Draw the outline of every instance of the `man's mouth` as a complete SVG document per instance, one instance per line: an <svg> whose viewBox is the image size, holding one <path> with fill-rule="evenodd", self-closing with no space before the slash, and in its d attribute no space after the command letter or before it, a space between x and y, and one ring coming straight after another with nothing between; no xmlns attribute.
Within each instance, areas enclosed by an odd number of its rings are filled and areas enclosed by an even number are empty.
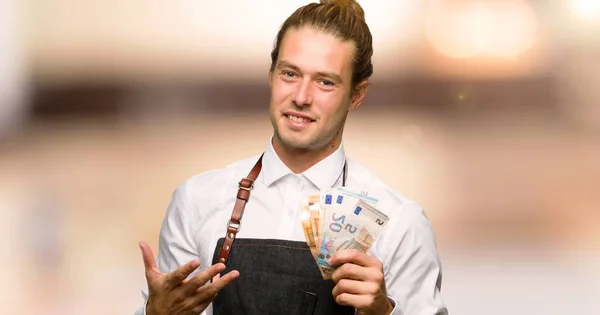
<svg viewBox="0 0 600 315"><path fill-rule="evenodd" d="M287 114L283 115L285 116L289 119L295 122L304 123L313 122L314 120L305 117L295 116L291 114Z"/></svg>

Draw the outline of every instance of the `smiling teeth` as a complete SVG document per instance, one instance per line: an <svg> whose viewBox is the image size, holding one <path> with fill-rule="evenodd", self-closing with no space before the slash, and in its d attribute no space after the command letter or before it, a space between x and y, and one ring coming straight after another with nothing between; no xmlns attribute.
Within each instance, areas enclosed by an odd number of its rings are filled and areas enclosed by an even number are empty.
<svg viewBox="0 0 600 315"><path fill-rule="evenodd" d="M306 118L300 117L289 115L288 114L288 118L293 121L296 122L310 122L311 120Z"/></svg>

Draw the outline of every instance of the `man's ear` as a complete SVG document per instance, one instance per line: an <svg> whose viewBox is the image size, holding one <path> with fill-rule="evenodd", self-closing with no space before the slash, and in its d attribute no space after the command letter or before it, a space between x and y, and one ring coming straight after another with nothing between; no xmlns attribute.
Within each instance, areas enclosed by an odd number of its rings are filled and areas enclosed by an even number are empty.
<svg viewBox="0 0 600 315"><path fill-rule="evenodd" d="M351 102L350 106L350 110L354 110L358 108L362 103L367 92L368 87L369 83L367 78L366 80L362 81L353 89Z"/></svg>

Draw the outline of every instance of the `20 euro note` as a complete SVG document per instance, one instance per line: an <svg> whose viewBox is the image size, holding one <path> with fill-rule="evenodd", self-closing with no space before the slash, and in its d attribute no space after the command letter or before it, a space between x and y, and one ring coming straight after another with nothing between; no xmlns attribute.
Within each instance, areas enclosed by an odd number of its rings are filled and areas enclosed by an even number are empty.
<svg viewBox="0 0 600 315"><path fill-rule="evenodd" d="M376 199L364 196L348 190L342 191L334 188L325 191L321 201L321 206L324 210L323 231L323 235L318 244L319 248L317 259L317 263L325 279L330 279L334 269L327 262L333 253L334 244L339 235L342 231L347 220L349 220L355 205L360 201L368 204L377 203Z"/></svg>
<svg viewBox="0 0 600 315"><path fill-rule="evenodd" d="M330 249L331 254L341 250L352 249L356 249L365 253L369 250L385 226L389 219L386 215L368 203L364 202L364 200L360 200L353 209L352 213L348 216L347 221L342 230L337 236Z"/></svg>
<svg viewBox="0 0 600 315"><path fill-rule="evenodd" d="M366 195L366 193L354 191L346 187L335 187L337 188L333 188L338 196L350 196L361 199L367 202L375 207L377 207L378 203L378 199L375 198L370 196ZM335 198L339 198L341 197L337 197Z"/></svg>
<svg viewBox="0 0 600 315"><path fill-rule="evenodd" d="M333 275L334 269L325 261L330 258L329 254L329 250L333 245L335 238L330 235L325 231L322 238L322 242L318 250L316 261L320 271L324 279L331 279L332 273Z"/></svg>
<svg viewBox="0 0 600 315"><path fill-rule="evenodd" d="M327 262L330 257L329 253L340 229L337 229L337 221L345 221L345 215L343 207L341 207L341 199L339 199L340 203L338 204L333 201L335 196L332 190L329 190L325 192L321 205L324 209L323 228L323 233L318 244L319 247L317 259L317 264L322 274L324 279L331 279L331 276L334 270Z"/></svg>
<svg viewBox="0 0 600 315"><path fill-rule="evenodd" d="M317 241L317 247L324 243L322 236L335 219L332 215L334 213L349 213L359 200L363 200L368 203L377 207L378 199L364 195L364 194L342 187L336 187L323 190L320 197L320 202L319 206L321 215L321 226L319 230ZM328 232L330 236L334 237L336 232L332 230L333 231Z"/></svg>
<svg viewBox="0 0 600 315"><path fill-rule="evenodd" d="M323 235L325 232L325 228L327 225L326 220L327 222L330 212L331 214L331 209L333 201L332 201L335 195L335 188L329 188L321 191L319 204L320 222L321 226L318 234L318 238L316 240L317 247L320 247L323 241Z"/></svg>

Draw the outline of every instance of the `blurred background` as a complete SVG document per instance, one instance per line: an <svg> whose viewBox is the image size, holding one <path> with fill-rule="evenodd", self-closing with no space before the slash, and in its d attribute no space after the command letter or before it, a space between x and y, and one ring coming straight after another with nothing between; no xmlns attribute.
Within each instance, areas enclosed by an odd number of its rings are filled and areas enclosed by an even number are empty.
<svg viewBox="0 0 600 315"><path fill-rule="evenodd" d="M0 0L0 239L4 249L0 253L0 314L131 314L142 303L141 290L146 286L137 242L145 239L156 252L160 225L173 190L190 176L262 152L272 132L268 116L268 79L269 55L277 30L286 17L306 1L104 0ZM443 295L451 314L597 314L600 287L600 1L596 0L376 0L362 1L374 38L374 77L364 105L349 118L344 141L347 153L379 175L384 181L422 205L435 228L444 271Z"/></svg>

